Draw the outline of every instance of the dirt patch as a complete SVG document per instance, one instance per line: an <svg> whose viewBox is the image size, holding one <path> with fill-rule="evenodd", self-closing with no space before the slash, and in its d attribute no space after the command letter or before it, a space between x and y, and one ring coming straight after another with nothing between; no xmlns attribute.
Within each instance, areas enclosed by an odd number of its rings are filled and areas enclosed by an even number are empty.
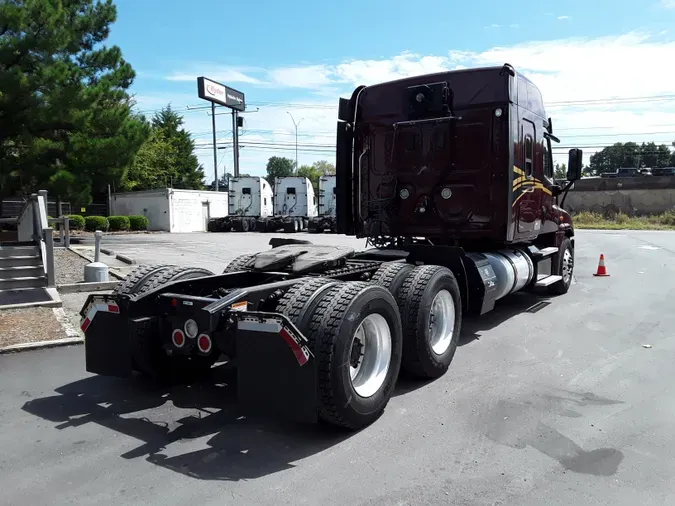
<svg viewBox="0 0 675 506"><path fill-rule="evenodd" d="M58 321L52 308L47 308L39 307L37 308L30 308L7 310L0 311L0 348L13 345L34 342L54 340L68 337L61 325Z"/></svg>
<svg viewBox="0 0 675 506"><path fill-rule="evenodd" d="M84 268L89 262L75 253L65 248L54 248L55 281L57 285L64 284L70 284L82 282L84 278Z"/></svg>

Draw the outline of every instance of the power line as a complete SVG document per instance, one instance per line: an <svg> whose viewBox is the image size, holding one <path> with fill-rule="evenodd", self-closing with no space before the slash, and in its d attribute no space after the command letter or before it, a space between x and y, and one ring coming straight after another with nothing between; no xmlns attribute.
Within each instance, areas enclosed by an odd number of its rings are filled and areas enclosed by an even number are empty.
<svg viewBox="0 0 675 506"><path fill-rule="evenodd" d="M587 99L565 100L549 102L544 102L544 107L556 107L565 106L615 104L643 103L667 101L675 101L675 94L663 94L657 95L631 97L616 97L596 99ZM338 104L333 105L318 103L283 102L265 101L254 101L247 104L251 106L277 108L297 108L327 110L337 110ZM183 113L201 112L210 109L210 106L200 105L191 105L171 106L175 110L184 109ZM148 114L162 111L165 108L156 108L154 109L140 109L138 112L142 114Z"/></svg>

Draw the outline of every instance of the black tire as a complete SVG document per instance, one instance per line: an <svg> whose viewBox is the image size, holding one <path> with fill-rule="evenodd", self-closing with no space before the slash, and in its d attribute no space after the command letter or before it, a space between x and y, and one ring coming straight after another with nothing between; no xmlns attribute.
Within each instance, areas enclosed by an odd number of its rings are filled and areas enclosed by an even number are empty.
<svg viewBox="0 0 675 506"><path fill-rule="evenodd" d="M569 238L565 238L559 248L559 253L552 258L552 274L563 276L563 265L565 261L565 252L568 250L571 256L568 261L570 271L567 281L563 278L563 279L547 287L550 294L557 295L562 295L567 293L571 285L574 272L574 249L571 241Z"/></svg>
<svg viewBox="0 0 675 506"><path fill-rule="evenodd" d="M162 347L161 338L156 331L156 327L149 326L142 332L137 333L136 338L132 342L133 367L138 372L151 379L174 383L183 383L190 382L208 373L220 356L220 352L216 348L210 355L167 355ZM212 272L202 268L180 267L173 268L155 273L142 288L143 292L155 289L166 283L212 275Z"/></svg>
<svg viewBox="0 0 675 506"><path fill-rule="evenodd" d="M241 228L242 232L248 232L250 228L250 223L248 219L249 218L242 218L241 223Z"/></svg>
<svg viewBox="0 0 675 506"><path fill-rule="evenodd" d="M227 273L243 271L248 270L253 267L256 255L254 254L247 255L242 255L237 257L228 264L222 273Z"/></svg>
<svg viewBox="0 0 675 506"><path fill-rule="evenodd" d="M390 291L397 299L400 288L407 276L411 273L414 268L413 265L403 262L393 262L383 264L374 274L370 281L372 283L383 287Z"/></svg>
<svg viewBox="0 0 675 506"><path fill-rule="evenodd" d="M277 303L276 311L286 316L300 330L304 333L306 330L306 325L311 318L315 307L321 301L321 296L325 290L342 282L330 278L318 277L308 277L299 279L297 284L293 285L283 296Z"/></svg>
<svg viewBox="0 0 675 506"><path fill-rule="evenodd" d="M233 220L232 227L235 232L242 232L243 230L243 224L244 220L240 218L238 219Z"/></svg>
<svg viewBox="0 0 675 506"><path fill-rule="evenodd" d="M291 221L283 224L283 231L286 233L293 233L297 230L294 229L297 227L297 223L293 220Z"/></svg>
<svg viewBox="0 0 675 506"><path fill-rule="evenodd" d="M203 268L187 267L173 266L171 268L157 272L150 277L146 281L137 293L138 294L153 290L165 284L176 281L214 275L212 271Z"/></svg>
<svg viewBox="0 0 675 506"><path fill-rule="evenodd" d="M445 267L430 265L418 266L406 277L401 286L397 296L403 327L403 354L402 367L405 372L424 378L436 378L442 376L447 370L454 357L461 330L462 310L461 298L457 281L451 270ZM437 355L432 348L429 324L434 297L442 290L447 290L450 294L454 303L455 315L453 333L448 348L442 353Z"/></svg>
<svg viewBox="0 0 675 506"><path fill-rule="evenodd" d="M262 233L268 232L267 231L267 222L264 220L257 220L256 230Z"/></svg>
<svg viewBox="0 0 675 506"><path fill-rule="evenodd" d="M334 425L356 430L371 424L381 416L392 395L400 369L402 348L402 334L401 321L395 299L385 288L365 282L346 282L328 289L323 295L313 312L306 333L318 364L319 414L321 420ZM388 324L391 335L391 359L382 386L373 394L368 397L358 396L349 377L353 335L365 318L374 313L380 314Z"/></svg>
<svg viewBox="0 0 675 506"><path fill-rule="evenodd" d="M159 272L172 268L174 265L154 265L146 266L140 266L133 271L114 288L113 293L119 295L134 295L151 277Z"/></svg>
<svg viewBox="0 0 675 506"><path fill-rule="evenodd" d="M257 227L257 220L250 218L249 220L248 218L249 224L249 230L253 232L254 231L256 231Z"/></svg>

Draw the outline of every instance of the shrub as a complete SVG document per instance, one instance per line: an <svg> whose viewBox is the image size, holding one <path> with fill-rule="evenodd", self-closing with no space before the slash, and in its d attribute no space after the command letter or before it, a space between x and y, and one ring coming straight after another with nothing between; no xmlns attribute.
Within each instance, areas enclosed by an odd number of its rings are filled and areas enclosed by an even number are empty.
<svg viewBox="0 0 675 506"><path fill-rule="evenodd" d="M147 217L140 215L133 215L128 217L130 224L130 230L135 231L147 230L149 225L149 221Z"/></svg>
<svg viewBox="0 0 675 506"><path fill-rule="evenodd" d="M97 230L106 231L109 229L109 223L107 218L103 216L87 216L85 219L85 231L93 232Z"/></svg>
<svg viewBox="0 0 675 506"><path fill-rule="evenodd" d="M126 216L109 216L108 219L111 231L122 231L129 230L130 226L130 218Z"/></svg>
<svg viewBox="0 0 675 506"><path fill-rule="evenodd" d="M75 230L83 230L85 226L85 219L83 216L79 215L66 215L69 219L69 228Z"/></svg>

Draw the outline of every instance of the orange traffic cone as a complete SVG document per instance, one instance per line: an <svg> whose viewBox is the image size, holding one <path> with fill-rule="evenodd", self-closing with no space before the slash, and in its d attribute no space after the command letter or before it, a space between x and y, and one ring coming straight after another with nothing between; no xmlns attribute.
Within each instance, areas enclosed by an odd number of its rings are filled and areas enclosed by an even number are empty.
<svg viewBox="0 0 675 506"><path fill-rule="evenodd" d="M598 266L597 271L594 275L595 276L610 276L607 272L604 260L604 254L601 254L600 257Z"/></svg>

